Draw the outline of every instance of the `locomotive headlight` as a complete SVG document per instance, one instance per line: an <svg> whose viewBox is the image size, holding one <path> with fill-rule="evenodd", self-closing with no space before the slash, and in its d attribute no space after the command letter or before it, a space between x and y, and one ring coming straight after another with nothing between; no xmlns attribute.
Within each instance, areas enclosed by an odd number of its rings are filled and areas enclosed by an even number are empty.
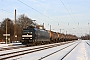
<svg viewBox="0 0 90 60"><path fill-rule="evenodd" d="M32 35L32 32L31 33Z"/></svg>
<svg viewBox="0 0 90 60"><path fill-rule="evenodd" d="M22 39L24 39L23 37Z"/></svg>
<svg viewBox="0 0 90 60"><path fill-rule="evenodd" d="M30 39L32 39L31 37Z"/></svg>

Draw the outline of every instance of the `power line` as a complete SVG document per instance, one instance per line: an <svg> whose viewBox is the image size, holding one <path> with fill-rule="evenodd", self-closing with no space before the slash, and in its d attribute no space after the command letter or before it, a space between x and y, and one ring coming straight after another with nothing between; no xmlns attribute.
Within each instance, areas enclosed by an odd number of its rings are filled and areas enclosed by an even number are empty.
<svg viewBox="0 0 90 60"><path fill-rule="evenodd" d="M3 10L3 6L0 10L7 12L11 14L13 14L13 13L8 11L4 9ZM6 2L3 0L2 0L2 4L3 2L8 3Z"/></svg>
<svg viewBox="0 0 90 60"><path fill-rule="evenodd" d="M59 23L53 19L52 19L44 14L42 13L30 6L20 0L18 0L19 2L23 4L37 12L42 15L50 19L51 20L53 20L58 23L57 24ZM12 13L8 11L6 11L8 10L0 9L9 13ZM7 2L7 4L8 4L8 3ZM40 4L39 3L39 5L40 5Z"/></svg>
<svg viewBox="0 0 90 60"><path fill-rule="evenodd" d="M32 7L28 5L20 0L18 0L19 2L25 5L33 10L46 17L49 19L54 21L54 20L40 12ZM56 22L56 21L55 20L55 22Z"/></svg>
<svg viewBox="0 0 90 60"><path fill-rule="evenodd" d="M4 9L0 9L0 10L10 13L12 13ZM10 4L11 6L13 5L9 3L4 1L4 0L1 1L7 3L5 4ZM42 19L40 18L38 17L38 19Z"/></svg>
<svg viewBox="0 0 90 60"><path fill-rule="evenodd" d="M13 7L11 3L6 2L3 0L1 1L6 3L5 4L11 5ZM10 13L12 13L4 9L0 9L0 10ZM39 17L38 19L40 19ZM13 12L13 14L14 14L14 13ZM17 12L17 14L18 14L18 13Z"/></svg>
<svg viewBox="0 0 90 60"><path fill-rule="evenodd" d="M65 5L62 0L60 0L63 5L70 16L72 20L73 18L72 16ZM69 3L68 2L68 4L69 4ZM71 11L72 13L72 10ZM68 23L68 25L69 25L69 24Z"/></svg>
<svg viewBox="0 0 90 60"><path fill-rule="evenodd" d="M23 4L37 12L42 15L48 18L49 19L55 21L58 25L58 22L45 15L32 7L28 5L20 0L18 0L19 2ZM43 6L42 7L40 3L38 3L42 8ZM60 27L59 24L58 27ZM63 26L62 24L61 26ZM45 9L45 8L44 7L44 9ZM57 18L57 20L58 20L58 19Z"/></svg>
<svg viewBox="0 0 90 60"><path fill-rule="evenodd" d="M73 19L71 15L65 5L62 0L60 0L63 5L67 11L71 18Z"/></svg>
<svg viewBox="0 0 90 60"><path fill-rule="evenodd" d="M13 14L13 13L3 9L0 9L1 10L7 12L11 14Z"/></svg>
<svg viewBox="0 0 90 60"><path fill-rule="evenodd" d="M39 3L41 2L35 1L36 2L44 9L46 9ZM53 15L52 14L52 13L49 12L49 14ZM58 17L57 20L59 20Z"/></svg>
<svg viewBox="0 0 90 60"><path fill-rule="evenodd" d="M39 3L41 2L36 1L34 2L38 3L38 5L42 7L44 10L45 8ZM48 13L52 15L50 12ZM59 27L59 23L57 23L58 25ZM57 20L59 20L58 17Z"/></svg>
<svg viewBox="0 0 90 60"><path fill-rule="evenodd" d="M35 11L48 18L51 20L54 20L52 19L51 18L47 16L35 9L25 3L20 0L18 0L18 1L27 6ZM8 11L6 11L8 10L0 9L9 13L12 13ZM10 3L8 3L3 0L2 1L4 2L8 4ZM38 2L38 3L40 6L42 5ZM44 8L43 5L42 7ZM40 19L40 18L39 17L39 19ZM56 22L56 21L55 20L55 22ZM58 23L58 22L57 21L57 23Z"/></svg>
<svg viewBox="0 0 90 60"><path fill-rule="evenodd" d="M72 14L72 10L70 5L68 1L68 0L67 1L70 8Z"/></svg>

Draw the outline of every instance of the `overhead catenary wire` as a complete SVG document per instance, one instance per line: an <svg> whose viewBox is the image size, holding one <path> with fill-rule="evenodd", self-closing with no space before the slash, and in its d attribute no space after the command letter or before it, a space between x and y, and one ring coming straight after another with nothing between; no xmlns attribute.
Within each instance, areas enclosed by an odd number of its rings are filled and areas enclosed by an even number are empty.
<svg viewBox="0 0 90 60"><path fill-rule="evenodd" d="M46 17L50 20L55 22L58 23L58 22L51 18L40 12L32 7L25 3L20 0L18 0L19 2L23 4L37 12L42 15Z"/></svg>
<svg viewBox="0 0 90 60"><path fill-rule="evenodd" d="M41 4L37 1L38 4L44 9L45 9ZM47 12L50 14L53 14L49 12ZM58 18L57 17L57 19L58 19Z"/></svg>
<svg viewBox="0 0 90 60"><path fill-rule="evenodd" d="M0 10L5 12L11 15L15 14L11 12L3 9L0 9ZM3 16L0 16L0 19L3 19Z"/></svg>
<svg viewBox="0 0 90 60"><path fill-rule="evenodd" d="M0 7L0 10L8 13L13 15L15 13L8 11L2 7L1 9ZM1 1L4 2L3 0Z"/></svg>
<svg viewBox="0 0 90 60"><path fill-rule="evenodd" d="M67 8L63 2L64 1L60 0L63 5L67 11L71 18L73 19Z"/></svg>
<svg viewBox="0 0 90 60"><path fill-rule="evenodd" d="M33 10L46 17L51 20L52 20L57 23L59 23L53 20L53 19L46 15L40 12L34 8L28 5L20 0L18 0L19 2L25 5Z"/></svg>
<svg viewBox="0 0 90 60"><path fill-rule="evenodd" d="M47 16L35 9L25 3L20 0L17 0L20 2L30 8L42 15L46 17L50 20L54 20L52 19L51 18ZM12 13L4 9L2 9L0 10L13 14L15 13ZM8 4L10 4L6 2L2 0L4 2ZM40 17L39 19L41 19ZM55 22L56 22L56 21L55 20Z"/></svg>
<svg viewBox="0 0 90 60"><path fill-rule="evenodd" d="M2 0L2 8L0 10L6 12L10 14L15 14L11 12L4 9L3 8L3 3L11 5L13 4L8 4L10 3L3 1L5 0ZM0 16L1 20L2 19L4 18ZM39 17L39 19L40 19L40 18Z"/></svg>
<svg viewBox="0 0 90 60"><path fill-rule="evenodd" d="M1 10L10 14L15 14L11 12L4 9L3 10L3 6L0 10ZM11 5L13 8L14 6L13 7L11 3L5 2L7 1L2 0L2 5L4 3L8 5ZM38 19L42 19L40 18L38 17ZM19 15L18 12L17 14ZM2 18L2 17L1 16L1 18Z"/></svg>
<svg viewBox="0 0 90 60"><path fill-rule="evenodd" d="M65 5L62 0L60 0L60 1L65 8L72 20L73 21L75 22L74 19L76 20L74 16L75 15L71 15L72 11L73 10L69 9L71 10L71 14ZM69 3L68 1L69 7L71 8ZM69 26L69 23L68 24Z"/></svg>
<svg viewBox="0 0 90 60"><path fill-rule="evenodd" d="M53 20L53 19L51 19L51 18L47 16L35 9L25 3L20 0L18 0L18 1L27 6L35 11L48 18L48 19ZM2 9L2 10L10 13L12 13L6 10ZM2 1L4 2L8 4L10 3L8 3L3 0ZM41 4L39 2L38 4L41 6ZM54 20L55 21L58 25L58 22L57 22ZM42 5L42 7L43 7L43 6ZM39 19L40 19L40 18L39 17Z"/></svg>
<svg viewBox="0 0 90 60"><path fill-rule="evenodd" d="M1 10L7 12L11 14L15 14L4 9L0 9Z"/></svg>
<svg viewBox="0 0 90 60"><path fill-rule="evenodd" d="M7 2L3 0L2 1L2 2L8 5L11 5L13 8L14 6L13 7L12 4ZM2 8L1 10L0 8L0 10L13 14L15 13L13 13ZM15 9L17 10L16 7ZM19 15L18 12L17 14ZM40 19L39 17L38 19Z"/></svg>
<svg viewBox="0 0 90 60"><path fill-rule="evenodd" d="M38 3L38 5L42 7L44 10L45 8L39 3L41 2L36 1L34 2ZM58 21L57 23L58 27L60 24ZM50 12L48 13L52 15ZM55 19L60 20L58 18ZM63 26L62 24L61 26Z"/></svg>
<svg viewBox="0 0 90 60"><path fill-rule="evenodd" d="M8 11L4 9L3 8L3 7L0 9L1 10L7 12L11 14L13 14L13 13ZM3 6L3 2L5 1L2 0L2 6Z"/></svg>
<svg viewBox="0 0 90 60"><path fill-rule="evenodd" d="M67 1L70 8L71 13L72 13L74 12L72 10L68 0ZM73 18L75 16L72 14ZM76 18L74 18L74 19L75 19Z"/></svg>
<svg viewBox="0 0 90 60"><path fill-rule="evenodd" d="M18 1L23 4L37 12L42 15L46 17L51 20L52 20L58 24L59 23L55 21L49 17L40 12L32 7L23 2L19 0ZM40 5L39 2L38 4Z"/></svg>

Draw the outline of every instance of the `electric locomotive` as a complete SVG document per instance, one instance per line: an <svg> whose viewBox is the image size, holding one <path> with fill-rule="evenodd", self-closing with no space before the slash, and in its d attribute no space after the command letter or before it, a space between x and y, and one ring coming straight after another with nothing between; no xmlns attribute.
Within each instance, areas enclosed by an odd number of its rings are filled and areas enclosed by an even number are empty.
<svg viewBox="0 0 90 60"><path fill-rule="evenodd" d="M22 44L27 45L32 45L43 44L51 42L50 41L50 36L48 35L50 35L46 30L40 29L30 26L29 27L22 30L22 41L21 39Z"/></svg>

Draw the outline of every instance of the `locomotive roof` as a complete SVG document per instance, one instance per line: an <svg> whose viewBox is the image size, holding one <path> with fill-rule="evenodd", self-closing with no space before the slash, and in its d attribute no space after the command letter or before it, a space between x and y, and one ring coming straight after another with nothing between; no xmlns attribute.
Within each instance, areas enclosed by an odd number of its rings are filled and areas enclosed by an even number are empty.
<svg viewBox="0 0 90 60"><path fill-rule="evenodd" d="M36 28L33 26L29 26L26 28Z"/></svg>

